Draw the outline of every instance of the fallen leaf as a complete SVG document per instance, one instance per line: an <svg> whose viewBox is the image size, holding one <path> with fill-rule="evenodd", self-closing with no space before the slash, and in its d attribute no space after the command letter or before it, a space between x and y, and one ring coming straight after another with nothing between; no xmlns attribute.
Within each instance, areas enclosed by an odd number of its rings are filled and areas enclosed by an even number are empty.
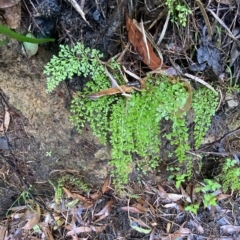
<svg viewBox="0 0 240 240"><path fill-rule="evenodd" d="M45 223L42 222L42 223L37 224L41 227L41 228L44 233L46 238L49 240L54 240L54 238L50 229L49 230L49 226Z"/></svg>
<svg viewBox="0 0 240 240"><path fill-rule="evenodd" d="M89 98L93 100L95 100L99 98L100 97L105 96L112 95L120 93L122 93L122 92L118 87L115 87L111 88L105 89L95 93L88 95ZM120 86L125 93L130 93L132 92L134 88L133 87L129 87L125 85L121 85L123 86Z"/></svg>
<svg viewBox="0 0 240 240"><path fill-rule="evenodd" d="M134 207L127 206L125 207L121 207L121 210L126 211L128 211L134 213L144 213L138 209Z"/></svg>
<svg viewBox="0 0 240 240"><path fill-rule="evenodd" d="M168 198L173 201L175 202L179 200L184 197L184 195L178 194L174 194L170 193L169 195L168 193Z"/></svg>
<svg viewBox="0 0 240 240"><path fill-rule="evenodd" d="M73 195L68 189L67 189L63 187L63 190L67 196L67 197L75 199L74 193Z"/></svg>
<svg viewBox="0 0 240 240"><path fill-rule="evenodd" d="M202 226L198 223L192 220L190 220L190 223L196 228L199 233L204 234L204 230Z"/></svg>
<svg viewBox="0 0 240 240"><path fill-rule="evenodd" d="M160 197L166 199L168 196L167 192L159 185L158 184L159 195Z"/></svg>
<svg viewBox="0 0 240 240"><path fill-rule="evenodd" d="M185 210L183 206L183 205L178 203L177 205L179 210L183 212L185 212Z"/></svg>
<svg viewBox="0 0 240 240"><path fill-rule="evenodd" d="M33 228L37 223L38 225L38 223L40 219L40 209L39 205L36 205L36 210L33 212L32 210L33 215L34 216L26 221L28 221L22 228L22 229L29 230Z"/></svg>
<svg viewBox="0 0 240 240"><path fill-rule="evenodd" d="M143 204L137 203L131 206L136 208L142 212L146 212L149 210L143 206L141 205Z"/></svg>
<svg viewBox="0 0 240 240"><path fill-rule="evenodd" d="M68 197L70 197L74 199L78 199L82 202L84 203L84 207L88 208L92 206L93 204L92 200L88 198L81 196L80 194L72 193L67 189L63 187L64 188L62 188L65 193Z"/></svg>
<svg viewBox="0 0 240 240"><path fill-rule="evenodd" d="M102 220L108 216L109 214L109 212L105 212L104 214L99 217L96 221L93 222L96 223Z"/></svg>
<svg viewBox="0 0 240 240"><path fill-rule="evenodd" d="M99 216L103 215L107 213L109 213L110 208L113 203L113 199L111 199L99 213L93 215L95 216Z"/></svg>
<svg viewBox="0 0 240 240"><path fill-rule="evenodd" d="M144 42L143 34L141 32L138 28L130 18L126 17L126 25L128 33L128 37L133 46L134 46L135 50L140 56L141 57L143 62L152 70L154 70L160 67L164 68L165 67L166 68L167 66L161 62L161 60L154 52L152 47L148 41ZM149 59L148 56L148 51L149 53ZM147 43L147 48L146 46Z"/></svg>
<svg viewBox="0 0 240 240"><path fill-rule="evenodd" d="M177 207L177 203L171 203L163 205L164 208L176 208Z"/></svg>
<svg viewBox="0 0 240 240"><path fill-rule="evenodd" d="M92 228L88 227L81 226L83 227L78 227L74 230L69 231L66 235L67 236L72 236L72 237L77 234L81 233L85 233L93 231Z"/></svg>
<svg viewBox="0 0 240 240"><path fill-rule="evenodd" d="M99 191L98 191L92 194L90 194L91 199L96 200L103 194Z"/></svg>
<svg viewBox="0 0 240 240"><path fill-rule="evenodd" d="M102 187L102 192L103 194L108 191L112 189L109 187L111 184L111 177L110 177L105 180L107 181L105 181L103 186Z"/></svg>
<svg viewBox="0 0 240 240"><path fill-rule="evenodd" d="M172 234L171 233L171 238L169 239L174 240L178 240L180 238L188 236L191 232L188 228L184 228L183 226L185 225L185 221L181 226L179 230Z"/></svg>
<svg viewBox="0 0 240 240"><path fill-rule="evenodd" d="M221 194L216 197L217 201L225 199L229 197L231 197L231 195L227 194Z"/></svg>

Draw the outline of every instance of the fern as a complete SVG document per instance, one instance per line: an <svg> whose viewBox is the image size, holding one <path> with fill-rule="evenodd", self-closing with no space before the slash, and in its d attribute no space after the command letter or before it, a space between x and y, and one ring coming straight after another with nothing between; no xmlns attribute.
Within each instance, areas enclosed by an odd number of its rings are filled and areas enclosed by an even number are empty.
<svg viewBox="0 0 240 240"><path fill-rule="evenodd" d="M195 122L194 130L195 148L197 148L201 145L202 141L208 130L211 124L211 119L214 114L215 114L216 108L218 104L218 95L212 91L207 88L201 88L194 92L193 97L192 107L195 113L194 124Z"/></svg>
<svg viewBox="0 0 240 240"><path fill-rule="evenodd" d="M159 138L160 128L160 123L163 118L172 122L172 131L165 136L175 148L175 154L179 162L185 163L186 169L186 176L190 177L193 165L190 158L186 153L190 149L189 142L188 129L185 122L185 113L181 115L178 114L179 110L183 110L188 98L188 93L185 88L183 83L177 81L173 84L167 76L147 76L146 88L140 92L132 92L130 99L119 95L101 97L95 101L88 98L87 95L111 87L109 79L105 72L106 65L99 60L103 55L97 50L90 50L79 43L72 48L65 46L60 46L59 57L54 56L50 62L46 65L44 73L47 75L47 92L51 92L59 83L67 78L71 78L75 73L79 76L90 77L91 79L85 86L83 92L79 92L73 99L71 107L71 115L70 120L80 133L85 124L89 124L93 132L100 140L105 145L109 138L112 148L112 159L110 163L113 168L112 175L115 176L115 184L119 187L128 182L128 175L134 166L133 161L133 154L143 161L139 165L143 171L155 168L159 164L160 158L160 149L161 143ZM195 112L195 124L194 135L197 147L200 144L210 124L211 116L214 114L217 102L217 96L205 89L201 89L196 92L193 101L193 108ZM123 82L119 64L112 59L107 65L115 78L119 83Z"/></svg>

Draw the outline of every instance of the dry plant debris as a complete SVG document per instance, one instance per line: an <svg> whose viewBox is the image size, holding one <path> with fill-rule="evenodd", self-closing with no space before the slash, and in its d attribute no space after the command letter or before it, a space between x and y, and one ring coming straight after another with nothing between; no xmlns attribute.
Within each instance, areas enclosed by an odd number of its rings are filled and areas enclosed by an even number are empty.
<svg viewBox="0 0 240 240"><path fill-rule="evenodd" d="M58 203L57 198L47 201L48 208L53 209L53 219L50 213L41 208L39 204L27 201L25 206L10 209L11 213L0 228L0 239L16 239L20 236L26 239L54 239L55 231L64 229L63 238L68 237L75 239L89 239L94 238L94 233L101 234L108 228L113 228L114 238L125 238L124 234L115 232L111 217L117 213L127 213L128 233L135 232L148 236L150 240L162 239L166 240L193 239L197 237L203 238L212 234L215 238L221 232L220 239L230 239L229 236L238 237L240 231L238 211L233 211L231 206L233 198L237 199L235 193L227 194L218 189L212 193L212 198L216 198L216 205L202 207L197 217L191 212L186 211L185 207L195 203L200 205L203 201L203 197L196 190L196 184L193 180L185 186L181 183L179 189L169 183L157 184L143 183L140 189L128 188L124 189L126 195L120 199L116 197L109 177L100 190L86 194L79 193L62 186L64 194ZM223 67L220 56L221 52L219 48L214 47L213 36L214 25L210 25L213 17L221 27L219 36L223 30L227 34L225 46L230 43L229 39L235 42L230 50L230 68L234 66L233 75L238 77L239 40L236 17L233 24L227 25L221 12L220 4L227 5L223 8L230 8L234 1L220 0L217 5L211 0L207 5L201 1L196 1L198 8L193 11L199 11L204 18L194 19L194 27L190 26L184 30L191 32L197 29L196 35L200 33L201 43L194 46L197 53L196 59L199 65L197 70L205 71L207 64L218 77L214 80L219 81ZM178 68L175 72L164 63L161 54L157 55L153 49L153 43L148 39L143 22L139 23L126 17L126 26L128 33L128 38L135 50L147 67L156 73L170 73L182 72L185 66L191 70L187 64L193 60L185 57L188 63L182 63L182 69ZM112 87L87 96L95 100L102 96L118 94L129 97L133 90L140 91L145 88L145 79L124 67L124 72L138 80L134 82L128 82L124 85L118 85L116 81L106 67L106 73L109 77ZM174 60L179 60L179 51L183 56L189 50L188 46L178 47L177 36L170 50ZM196 77L188 73L182 74L186 77L204 85L215 92L217 88L213 88L198 72ZM10 121L10 113L5 107L5 114L0 126L0 132L5 134L8 130ZM84 0L81 8L76 1L69 0L73 7L78 11L85 23L90 24L83 10ZM192 89L190 83L184 80L185 87L189 94L189 98L183 112L190 110ZM168 22L170 15L168 13L163 36L161 35L161 41L165 34L166 28L172 25ZM219 224L217 230L210 226L211 221ZM205 221L204 213L213 217ZM1 175L5 173L5 164L0 170ZM228 152L223 152L218 154L232 154L231 148ZM234 209L239 209L239 204L234 202ZM170 81L180 81L174 76ZM186 46L185 37L181 36L183 42ZM201 20L205 22L206 26L201 26ZM239 8L239 3L233 9ZM223 142L224 137L217 142ZM5 2L0 0L0 5ZM8 144L1 139L3 144ZM227 80L223 79L224 85ZM238 33L234 33L236 29Z"/></svg>

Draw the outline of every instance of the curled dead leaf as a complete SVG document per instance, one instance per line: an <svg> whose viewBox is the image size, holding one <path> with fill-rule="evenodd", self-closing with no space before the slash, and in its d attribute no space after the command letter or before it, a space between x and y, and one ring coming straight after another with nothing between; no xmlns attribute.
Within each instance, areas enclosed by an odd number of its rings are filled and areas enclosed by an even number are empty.
<svg viewBox="0 0 240 240"><path fill-rule="evenodd" d="M143 213L143 212L136 208L135 207L125 206L126 207L121 207L121 210L130 212L135 213Z"/></svg>
<svg viewBox="0 0 240 240"><path fill-rule="evenodd" d="M108 191L112 189L109 187L111 184L111 178L110 177L105 180L107 181L105 181L103 186L102 187L102 192L103 194Z"/></svg>
<svg viewBox="0 0 240 240"><path fill-rule="evenodd" d="M170 200L175 202L179 200L185 196L180 194L174 194L170 193L169 192L168 197Z"/></svg>
<svg viewBox="0 0 240 240"><path fill-rule="evenodd" d="M38 205L36 205L36 210L31 212L32 213L32 217L28 219L27 218L27 222L22 228L22 229L29 230L33 228L37 223L38 225L38 223L40 219L40 206Z"/></svg>
<svg viewBox="0 0 240 240"><path fill-rule="evenodd" d="M99 213L95 214L95 216L100 216L106 214L108 212L109 213L111 205L113 204L113 199L111 199Z"/></svg>
<svg viewBox="0 0 240 240"><path fill-rule="evenodd" d="M78 227L75 229L70 231L65 235L68 236L73 236L80 233L85 233L93 231L92 228L88 227L81 226L83 227Z"/></svg>
<svg viewBox="0 0 240 240"><path fill-rule="evenodd" d="M84 207L88 208L92 206L93 205L93 201L90 199L80 195L81 194L72 193L67 189L63 187L64 188L62 188L66 195L71 198L75 199L79 199L80 201L84 203Z"/></svg>
<svg viewBox="0 0 240 240"><path fill-rule="evenodd" d="M126 17L126 25L128 33L128 37L130 41L134 47L136 52L141 56L143 62L152 70L154 70L160 67L165 68L169 68L164 64L162 63L160 58L155 54L151 45L146 39L144 42L144 38L142 33L130 18Z"/></svg>

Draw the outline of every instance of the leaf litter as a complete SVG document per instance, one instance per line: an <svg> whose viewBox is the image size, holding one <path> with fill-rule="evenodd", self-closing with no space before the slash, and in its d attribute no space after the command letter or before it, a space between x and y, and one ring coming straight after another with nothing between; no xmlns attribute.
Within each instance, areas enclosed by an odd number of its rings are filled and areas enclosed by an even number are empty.
<svg viewBox="0 0 240 240"><path fill-rule="evenodd" d="M210 234L208 229L212 227L211 223L215 221L219 213L227 224L220 226L217 230L211 229L211 234L220 237L217 239L225 239L219 235L219 230L224 234L238 236L240 231L239 222L236 217L229 204L232 195L218 192L217 199L217 205L213 213L207 208L200 207L200 212L197 217L183 209L190 203L202 201L194 191L194 184L190 187L176 189L174 185L170 186L165 183L161 184L143 183L140 191L133 188L130 193L126 187L127 194L123 198L119 199L114 192L114 186L111 186L111 179L107 178L100 191L93 191L87 194L78 193L64 187L63 190L64 194L59 204L53 200L46 203L54 212L53 214L54 220L38 205L34 207L25 206L20 209L12 208L13 213L8 216L8 224L11 225L9 233L6 233L8 228L0 226L0 236L8 235L9 239L16 239L17 235L20 234L25 237L29 234L37 235L38 231L42 234L42 239L53 239L52 229L57 230L64 226L66 232L66 236L70 236L74 239L87 239L95 233L101 233L107 228L113 228L113 233L117 232L111 224L112 217L117 214L128 213L128 232L135 231L148 236L152 239L195 239L194 236L204 237L204 234ZM174 75L182 70L168 67L163 61L161 54L157 55L153 49L153 44L148 40L148 36L142 21L140 23L127 17L126 20L126 25L128 32L128 37L136 53L140 56L141 60L150 70L155 71L155 74L169 71L170 75ZM95 100L102 96L117 94L119 93L125 96L129 97L132 91L144 89L145 82L143 78L128 70L124 66L124 71L139 81L139 87L128 86L127 84L121 86L117 84L110 71L106 70L109 79L112 84L112 88L103 90L88 97ZM210 46L214 43L209 40L206 44L197 48L197 60L199 64L208 65L213 69L216 75L219 75L222 68L220 61L220 51ZM207 10L226 31L230 38L236 41L236 37L232 32L231 28L226 25L223 20L218 17L208 6ZM208 82L197 76L194 76L188 73L183 73L184 76L202 84L213 91L217 92ZM10 120L9 111L5 111L5 120L0 127L0 131L7 131ZM82 8L80 14L86 23L89 24L86 19ZM222 4L230 5L232 1L217 1ZM166 29L168 25L168 21L166 21ZM1 174L4 170L5 169L1 169ZM237 58L235 55L231 58ZM18 224L14 225L17 220ZM38 225L39 229L35 226Z"/></svg>

